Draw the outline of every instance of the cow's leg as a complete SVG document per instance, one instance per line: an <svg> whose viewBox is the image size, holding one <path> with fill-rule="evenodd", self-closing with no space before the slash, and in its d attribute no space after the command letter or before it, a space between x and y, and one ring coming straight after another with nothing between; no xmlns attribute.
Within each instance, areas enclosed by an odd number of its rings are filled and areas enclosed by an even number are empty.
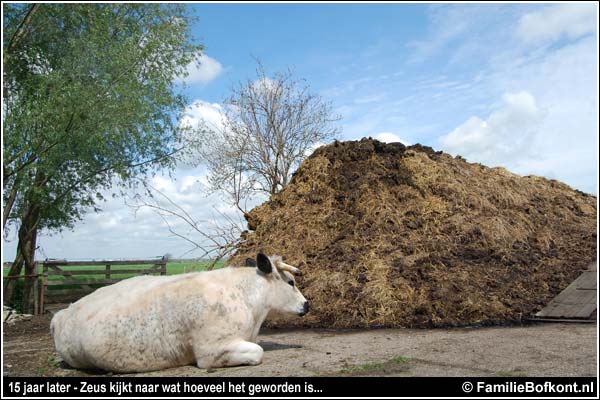
<svg viewBox="0 0 600 400"><path fill-rule="evenodd" d="M258 344L242 340L230 344L226 352L223 356L223 366L250 365L257 365L261 363L264 351Z"/></svg>
<svg viewBox="0 0 600 400"><path fill-rule="evenodd" d="M240 339L232 342L225 346L219 354L211 357L203 357L197 359L197 365L201 368L207 368L209 372L214 368L244 365L256 365L261 363L264 350L258 345L254 343L246 341Z"/></svg>

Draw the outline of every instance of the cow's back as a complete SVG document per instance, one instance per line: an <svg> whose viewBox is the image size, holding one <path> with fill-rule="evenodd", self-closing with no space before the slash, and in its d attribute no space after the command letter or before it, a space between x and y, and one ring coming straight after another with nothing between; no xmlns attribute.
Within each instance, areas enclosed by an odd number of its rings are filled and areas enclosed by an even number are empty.
<svg viewBox="0 0 600 400"><path fill-rule="evenodd" d="M189 285L193 283L193 273L173 276L142 276L127 279L112 285L100 288L57 313L51 323L51 330L57 351L71 366L78 368L101 368L114 371L140 371L158 369L170 366L174 363L183 364L194 360L189 350L180 345L186 342L186 331L181 329L182 307L178 303Z"/></svg>

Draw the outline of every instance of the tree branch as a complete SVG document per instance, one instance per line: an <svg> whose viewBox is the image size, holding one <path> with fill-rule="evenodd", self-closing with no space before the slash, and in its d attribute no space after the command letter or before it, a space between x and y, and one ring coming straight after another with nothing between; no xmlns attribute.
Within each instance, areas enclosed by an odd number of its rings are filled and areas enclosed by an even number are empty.
<svg viewBox="0 0 600 400"><path fill-rule="evenodd" d="M184 209L176 203L162 191L146 183L146 186L166 200L174 208L168 208L157 203L159 202L151 203L138 197L138 204L131 206L137 209L144 207L152 209L163 221L166 225L170 233L184 240L193 246L187 253L200 249L203 253L200 258L211 256L212 262L208 268L211 269L218 261L231 254L238 246L241 242L242 222L236 223L232 218L217 210L215 210L221 217L225 223L218 224L213 222L212 229L207 227L201 227L202 221L197 221ZM204 240L208 242L206 245L192 239L187 235L177 232L168 221L167 216L174 217L182 221L195 232Z"/></svg>
<svg viewBox="0 0 600 400"><path fill-rule="evenodd" d="M27 13L11 37L8 44L7 49L7 53L11 53L18 44L18 43L25 35L25 28L30 22L34 14L39 8L39 4L32 4Z"/></svg>
<svg viewBox="0 0 600 400"><path fill-rule="evenodd" d="M118 167L117 165L113 165L93 172L87 175L78 181L68 186L61 194L56 196L54 200L49 205L54 205L65 196L73 189L78 186L84 183L93 177L98 175L109 171ZM127 165L126 168L134 168L156 162L166 158L169 158L184 148L180 148L168 154L164 155L148 160L143 161L139 163L131 164Z"/></svg>

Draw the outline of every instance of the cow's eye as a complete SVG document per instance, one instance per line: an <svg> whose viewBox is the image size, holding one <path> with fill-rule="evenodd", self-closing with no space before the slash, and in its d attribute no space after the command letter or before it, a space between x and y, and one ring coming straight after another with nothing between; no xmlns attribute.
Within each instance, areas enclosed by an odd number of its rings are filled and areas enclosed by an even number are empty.
<svg viewBox="0 0 600 400"><path fill-rule="evenodd" d="M291 280L287 282L289 283L288 284L293 287L295 284L296 283L292 280Z"/></svg>

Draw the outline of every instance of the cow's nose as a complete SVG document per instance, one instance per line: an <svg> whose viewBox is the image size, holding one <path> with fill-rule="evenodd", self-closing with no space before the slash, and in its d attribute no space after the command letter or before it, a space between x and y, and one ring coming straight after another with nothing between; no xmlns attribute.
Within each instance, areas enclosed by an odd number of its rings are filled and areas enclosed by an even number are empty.
<svg viewBox="0 0 600 400"><path fill-rule="evenodd" d="M306 300L303 306L303 310L301 314L300 314L301 316L307 314L309 310L309 302L307 301Z"/></svg>

